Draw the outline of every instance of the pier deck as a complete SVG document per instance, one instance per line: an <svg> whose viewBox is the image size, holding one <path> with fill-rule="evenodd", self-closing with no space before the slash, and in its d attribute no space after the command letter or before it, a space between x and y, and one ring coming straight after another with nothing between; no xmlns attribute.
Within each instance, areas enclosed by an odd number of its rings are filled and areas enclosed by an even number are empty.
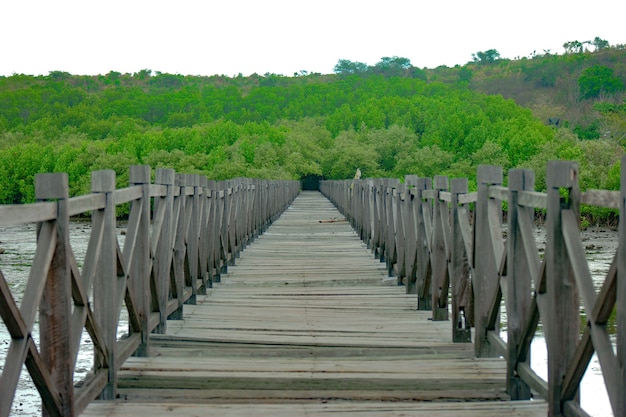
<svg viewBox="0 0 626 417"><path fill-rule="evenodd" d="M408 294L387 276L385 265L374 257L328 200L317 192L304 192L265 233L248 246L219 282L197 299L197 305L185 305L184 320L168 320L166 334L151 335L150 357L130 357L118 373L119 398L114 401L93 401L81 415L88 416L274 416L319 415L400 416L545 416L548 407L544 401L509 401L505 392L506 362L500 358L475 358L472 343L453 343L449 322L432 322L430 312L416 310L416 296Z"/></svg>

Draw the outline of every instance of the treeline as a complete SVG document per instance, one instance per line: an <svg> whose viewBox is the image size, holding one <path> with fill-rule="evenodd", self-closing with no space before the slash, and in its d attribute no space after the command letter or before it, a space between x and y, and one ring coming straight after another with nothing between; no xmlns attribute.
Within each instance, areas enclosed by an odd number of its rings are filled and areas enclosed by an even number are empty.
<svg viewBox="0 0 626 417"><path fill-rule="evenodd" d="M81 76L55 71L46 76L15 75L0 78L0 203L14 203L34 201L33 178L37 172L69 172L72 195L89 192L91 170L115 169L120 187L128 184L128 165L143 164L202 174L218 180L240 176L297 179L310 174L332 179L351 178L359 167L364 177L402 177L406 174L468 176L473 182L478 163L498 164L508 167L527 166L542 170L548 158L578 159L581 163L582 185L591 188L615 188L619 182L617 162L623 151L621 145L609 140L582 141L568 130L551 128L534 117L531 111L497 95L487 95L470 90L465 83L443 83L424 80L421 73L388 74L382 68L380 73L322 75L312 74L289 77L271 74L229 78L221 76L205 77L164 74L146 70L133 74L110 73L98 76ZM609 111L624 111L619 105Z"/></svg>

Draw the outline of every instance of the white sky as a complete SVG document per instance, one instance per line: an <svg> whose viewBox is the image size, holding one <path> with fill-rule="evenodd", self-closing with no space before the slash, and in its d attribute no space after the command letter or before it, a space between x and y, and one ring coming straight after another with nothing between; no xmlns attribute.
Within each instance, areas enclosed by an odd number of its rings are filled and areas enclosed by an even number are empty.
<svg viewBox="0 0 626 417"><path fill-rule="evenodd" d="M586 41L598 36L613 45L626 43L624 24L626 2L622 0L569 1L543 0L506 1L500 0L387 0L383 1L329 0L169 0L3 0L0 9L0 75L19 73L41 75L56 70L82 75L107 73L112 70L131 74L142 69L187 75L223 74L228 76L273 73L290 76L299 71L331 73L339 58L374 65L384 56L399 56L409 58L414 66L432 68L442 65L466 64L475 52L496 49L503 58L514 58L550 50L561 55L565 41Z"/></svg>

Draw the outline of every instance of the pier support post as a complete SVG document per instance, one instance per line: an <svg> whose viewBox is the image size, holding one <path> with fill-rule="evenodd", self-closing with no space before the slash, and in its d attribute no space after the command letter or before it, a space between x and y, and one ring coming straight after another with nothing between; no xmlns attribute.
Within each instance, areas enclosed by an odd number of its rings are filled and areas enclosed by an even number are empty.
<svg viewBox="0 0 626 417"><path fill-rule="evenodd" d="M502 236L496 236L502 221L502 214L501 201L489 198L489 187L502 185L503 174L501 166L481 165L477 171L477 198L474 229L475 229L473 246L475 263L474 268L475 348L476 356L498 356L497 350L488 343L487 332L491 330L489 316L493 300L493 296L497 291L499 285L499 264L501 260L497 251L503 250ZM481 248L479 254L477 248Z"/></svg>
<svg viewBox="0 0 626 417"><path fill-rule="evenodd" d="M450 207L451 213L451 236L450 261L449 270L452 299L452 318L453 342L471 342L471 327L467 315L470 305L470 297L471 287L469 281L469 266L459 217L466 214L459 211L459 195L468 193L468 183L467 178L456 178L451 180L451 203Z"/></svg>
<svg viewBox="0 0 626 417"><path fill-rule="evenodd" d="M165 195L155 199L155 207L156 217L161 223L157 225L160 229L153 269L155 282L154 287L155 293L157 297L156 305L160 315L160 320L155 332L162 334L166 333L167 319L167 310L170 286L170 277L172 265L174 237L173 236L173 228L174 216L173 212L174 204L174 192L175 174L174 170L159 168L156 172L155 184L163 186L166 190Z"/></svg>
<svg viewBox="0 0 626 417"><path fill-rule="evenodd" d="M37 200L55 200L57 205L56 232L56 244L51 264L45 282L39 307L39 320L41 357L45 366L50 373L51 385L57 389L61 403L60 412L65 416L75 416L74 400L72 354L70 327L71 323L71 272L69 258L69 221L68 198L69 189L67 173L57 174L37 174L35 181L35 196ZM44 400L43 417L51 415L46 407ZM38 228L38 245L40 237Z"/></svg>
<svg viewBox="0 0 626 417"><path fill-rule="evenodd" d="M151 310L150 305L150 192L151 173L150 167L146 165L130 166L130 186L139 186L143 189L141 199L133 201L131 205L131 213L128 230L131 231L136 230L135 245L133 252L134 259L131 263L131 268L128 272L130 277L129 285L135 297L135 306L137 310L141 330L141 343L133 355L146 358L149 354L149 319ZM124 259L129 259L132 246L124 244ZM139 222L134 228L130 221ZM126 239L133 240L133 236L127 235Z"/></svg>
<svg viewBox="0 0 626 417"><path fill-rule="evenodd" d="M578 290L572 272L564 238L561 216L561 209L572 209L579 218L580 193L578 187L578 167L576 163L568 161L549 161L547 171L547 209L546 228L547 240L545 252L546 272L546 292L548 311L544 324L548 354L548 403L550 416L562 416L563 410L562 387L567 368L575 354L580 327Z"/></svg>
<svg viewBox="0 0 626 417"><path fill-rule="evenodd" d="M439 193L448 190L449 183L448 177L442 176L435 176L434 183L435 197L433 201L433 231L431 251L432 273L432 318L436 321L449 320L448 304L449 284L449 278L447 244L449 240L449 214L448 203L440 200Z"/></svg>
<svg viewBox="0 0 626 417"><path fill-rule="evenodd" d="M430 250L432 239L432 201L424 199L424 191L432 190L432 180L429 178L421 178L417 179L416 192L414 199L417 206L416 211L416 239L417 243L416 254L416 281L417 303L417 309L425 311L431 310L431 305L432 297L431 293L432 267L430 255Z"/></svg>
<svg viewBox="0 0 626 417"><path fill-rule="evenodd" d="M108 382L99 397L103 400L111 400L115 398L117 391L117 371L116 367L117 349L117 325L123 296L121 292L125 290L126 278L117 267L116 205L114 198L114 194L116 187L116 174L112 169L92 172L92 192L103 194L105 198L105 209L93 211L93 221L99 223L102 230L102 238L99 253L99 259L94 286L94 315L108 353L107 361L108 367ZM96 356L96 364L102 359Z"/></svg>
<svg viewBox="0 0 626 417"><path fill-rule="evenodd" d="M530 388L519 376L516 371L519 359L530 365L530 355L526 355L526 358L520 358L520 351L530 352L530 345L524 346L523 332L526 325L525 321L530 312L532 287L530 270L518 222L521 216L525 216L528 223L533 224L533 209L529 208L518 207L518 193L522 191L534 191L534 174L532 170L513 169L509 171L508 182L509 193L508 212L507 264L515 266L507 269L506 279L508 284L506 288L507 334L507 391L512 400L526 400L531 398Z"/></svg>
<svg viewBox="0 0 626 417"><path fill-rule="evenodd" d="M616 301L617 319L617 350L616 348L618 363L621 363L621 387L626 387L626 155L621 158L621 185L619 209L620 209L619 234L618 259L618 272ZM614 399L617 406L613 411L615 415L626 415L626 390L622 389L618 398Z"/></svg>

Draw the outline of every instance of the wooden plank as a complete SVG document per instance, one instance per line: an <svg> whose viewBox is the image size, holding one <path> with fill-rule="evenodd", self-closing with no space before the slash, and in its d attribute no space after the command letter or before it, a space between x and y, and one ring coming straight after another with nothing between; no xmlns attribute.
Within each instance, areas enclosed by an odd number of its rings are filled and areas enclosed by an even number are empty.
<svg viewBox="0 0 626 417"><path fill-rule="evenodd" d="M263 416L282 417L298 415L314 416L319 415L356 415L364 417L386 416L397 417L409 415L417 417L446 417L462 415L468 417L486 417L506 415L510 417L534 417L545 416L547 411L544 403L535 401L473 403L470 409L467 403L427 403L423 402L402 404L386 402L359 402L343 403L326 400L321 402L313 403L277 404L214 404L208 407L204 404L197 405L191 404L171 403L152 404L148 403L124 404L122 400L117 403L100 403L91 405L82 416L97 416L106 415L112 417L132 417L140 415L149 415L155 417L176 415L181 417L202 415L208 417L217 416L221 417L242 416Z"/></svg>
<svg viewBox="0 0 626 417"><path fill-rule="evenodd" d="M0 226L9 226L27 223L42 222L49 221L55 219L57 215L57 205L52 202L38 202L38 203L19 205L0 205Z"/></svg>
<svg viewBox="0 0 626 417"><path fill-rule="evenodd" d="M581 204L599 207L618 209L620 208L620 191L598 190L587 190L581 193Z"/></svg>
<svg viewBox="0 0 626 417"><path fill-rule="evenodd" d="M56 236L56 244L47 274L44 278L44 288L39 307L40 345L41 365L33 368L39 369L43 368L49 371L49 378L37 378L46 374L43 372L31 373L36 385L48 387L48 391L57 393L60 399L60 409L54 401L54 409L44 408L42 415L46 416L58 413L67 416L75 416L73 381L73 361L70 334L71 312L71 275L69 249L69 216L68 199L69 187L67 174L36 174L35 196L38 200L51 199L56 200L58 216L55 222ZM39 363L39 356L30 355L31 359ZM49 245L50 241L44 241L43 246ZM30 308L34 308L38 305L34 303Z"/></svg>
<svg viewBox="0 0 626 417"><path fill-rule="evenodd" d="M544 209L547 208L547 194L533 191L525 191L519 192L518 199L518 204L519 206Z"/></svg>
<svg viewBox="0 0 626 417"><path fill-rule="evenodd" d="M520 358L520 350L529 349L529 345L524 346L524 329L525 321L531 307L531 295L532 281L529 270L537 266L528 262L524 253L525 249L523 238L519 225L519 219L523 216L528 223L533 220L529 211L519 208L519 194L525 190L534 190L534 171L514 169L509 171L509 193L507 251L507 263L513 267L507 269L506 279L507 287L503 292L505 297L507 318L507 344L506 349L507 365L507 391L514 400L527 400L531 398L530 387L517 375L518 359L530 364L530 357Z"/></svg>
<svg viewBox="0 0 626 417"><path fill-rule="evenodd" d="M230 265L221 282L197 297L196 305L185 305L183 321L168 321L166 335L152 335L150 357L129 357L119 374L121 401L92 403L83 415L122 412L125 407L136 407L135 401L150 402L155 409L149 411L136 409L131 412L156 414L165 400L173 411L192 402L215 405L231 404L233 415L249 415L245 403L264 404L271 407L272 415L291 414L302 414L302 407L323 402L327 405L336 401L350 413L360 401L367 401L367 409L376 410L376 402L383 401L386 412L414 410L431 415L433 410L447 410L442 415L457 415L461 406L448 401L478 401L485 406L479 415L501 415L505 398L505 362L500 358L476 359L472 345L451 343L449 322L432 322L428 312L415 311L415 298L386 277L385 268L355 236L348 223L319 224L318 219L333 216L327 201L317 199L317 194L304 194L262 236L246 247L236 265ZM114 407L106 410L98 407L114 403ZM436 408L426 401L437 401ZM545 414L545 404L538 408Z"/></svg>
<svg viewBox="0 0 626 417"><path fill-rule="evenodd" d="M106 201L104 196L96 194L87 194L89 195L80 196L69 199L69 212L70 216L86 213L87 212L104 208Z"/></svg>
<svg viewBox="0 0 626 417"><path fill-rule="evenodd" d="M548 199L546 226L547 239L545 255L546 271L546 279L547 315L542 316L548 351L548 395L547 399L551 416L562 414L563 400L561 396L563 380L569 364L574 356L579 336L579 302L574 278L570 271L570 264L571 260L568 256L566 245L563 238L563 221L562 212L564 204L561 197L561 189L565 189L568 194L570 208L577 209L576 192L578 173L578 169L575 163L564 161L549 161L547 179Z"/></svg>
<svg viewBox="0 0 626 417"><path fill-rule="evenodd" d="M619 384L622 388L617 397L611 400L618 407L613 409L615 415L625 415L626 413L626 374L626 157L622 156L621 161L619 216L620 220L619 224L618 237L619 241L617 255L617 279L616 300L617 310L616 319L617 325L616 336L616 348L621 377Z"/></svg>

